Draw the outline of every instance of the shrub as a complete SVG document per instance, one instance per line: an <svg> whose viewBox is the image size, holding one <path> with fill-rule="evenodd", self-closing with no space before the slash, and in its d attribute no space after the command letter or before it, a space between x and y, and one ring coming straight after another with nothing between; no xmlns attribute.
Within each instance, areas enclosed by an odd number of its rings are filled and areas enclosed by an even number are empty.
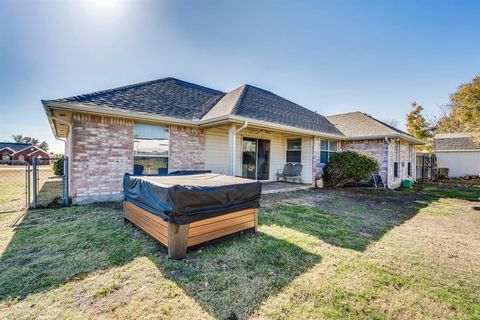
<svg viewBox="0 0 480 320"><path fill-rule="evenodd" d="M64 161L64 157L62 154L60 157L53 161L52 170L53 168L53 173L58 176L64 175L63 174Z"/></svg>
<svg viewBox="0 0 480 320"><path fill-rule="evenodd" d="M330 159L326 167L325 174L327 181L334 187L340 187L349 182L355 182L370 178L371 174L377 172L379 169L379 163L371 156L352 151L346 151L334 154Z"/></svg>

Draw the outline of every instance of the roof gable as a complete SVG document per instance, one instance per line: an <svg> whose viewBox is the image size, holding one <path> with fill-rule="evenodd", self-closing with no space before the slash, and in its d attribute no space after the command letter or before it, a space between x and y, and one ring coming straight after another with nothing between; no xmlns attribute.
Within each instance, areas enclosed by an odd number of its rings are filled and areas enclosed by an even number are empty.
<svg viewBox="0 0 480 320"><path fill-rule="evenodd" d="M224 95L216 105L212 107L202 119L202 120L207 119L211 119L217 117L231 114L240 101L245 91L246 85L244 85Z"/></svg>
<svg viewBox="0 0 480 320"><path fill-rule="evenodd" d="M24 153L28 155L28 153L32 153L39 150L42 151L46 153L47 152L42 149L41 149L36 146L32 145L29 145L24 148L16 151L16 152L13 153L13 155L20 153Z"/></svg>
<svg viewBox="0 0 480 320"><path fill-rule="evenodd" d="M207 114L204 119L211 117L229 114L282 125L291 126L297 128L315 131L322 133L337 135L343 135L326 118L312 111L273 93L250 85L244 85L228 93Z"/></svg>

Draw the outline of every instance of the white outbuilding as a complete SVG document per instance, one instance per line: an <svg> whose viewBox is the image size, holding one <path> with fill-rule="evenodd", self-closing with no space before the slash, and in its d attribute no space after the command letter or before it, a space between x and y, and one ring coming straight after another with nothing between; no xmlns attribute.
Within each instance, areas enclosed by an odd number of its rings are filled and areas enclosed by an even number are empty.
<svg viewBox="0 0 480 320"><path fill-rule="evenodd" d="M438 168L449 168L449 177L461 177L469 175L480 175L480 144L473 141L471 134L467 133L448 133L446 134L437 134L434 138L434 151L436 155Z"/></svg>

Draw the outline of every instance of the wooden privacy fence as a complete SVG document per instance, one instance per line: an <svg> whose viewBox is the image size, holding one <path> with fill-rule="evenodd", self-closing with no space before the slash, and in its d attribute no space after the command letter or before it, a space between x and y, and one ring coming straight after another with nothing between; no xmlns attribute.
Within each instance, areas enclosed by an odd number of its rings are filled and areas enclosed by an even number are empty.
<svg viewBox="0 0 480 320"><path fill-rule="evenodd" d="M437 165L436 156L431 154L417 154L416 165L416 181L421 182L431 181L435 179L437 175Z"/></svg>

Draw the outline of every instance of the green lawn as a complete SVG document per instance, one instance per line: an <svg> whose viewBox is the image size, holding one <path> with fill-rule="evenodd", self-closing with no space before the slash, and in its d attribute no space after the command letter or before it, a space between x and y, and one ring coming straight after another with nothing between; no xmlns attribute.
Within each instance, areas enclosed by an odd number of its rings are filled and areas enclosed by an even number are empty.
<svg viewBox="0 0 480 320"><path fill-rule="evenodd" d="M375 191L355 189L335 190L318 190L265 196L261 204L259 234L245 235L190 252L187 259L180 261L169 260L164 248L131 225L124 223L120 205L111 203L56 209L31 210L19 220L15 228L10 227L18 214L0 215L0 318L23 319L50 318L193 319L216 318L227 319L265 318L278 319L389 319L393 318L408 319L443 318L480 319L480 213L468 208L480 194L480 188L449 189L429 186L420 190L392 191Z"/></svg>

